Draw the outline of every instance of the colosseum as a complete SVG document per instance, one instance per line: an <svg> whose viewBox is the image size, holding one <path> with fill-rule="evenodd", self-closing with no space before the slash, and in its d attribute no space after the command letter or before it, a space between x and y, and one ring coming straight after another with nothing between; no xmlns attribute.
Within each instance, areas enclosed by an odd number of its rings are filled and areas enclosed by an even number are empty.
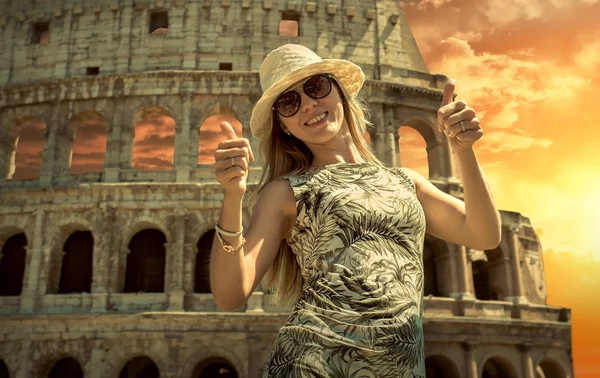
<svg viewBox="0 0 600 378"><path fill-rule="evenodd" d="M397 0L127 0L0 0L1 59L0 75L0 378L61 377L119 378L260 377L279 327L285 322L289 309L275 306L261 284L242 309L225 313L215 306L207 279L208 259L223 194L216 180L205 145L216 133L201 126L218 116L236 120L239 133L257 145L249 129L250 112L261 94L258 70L267 52L284 43L303 43L323 57L346 58L360 65L368 78L360 94L369 104L373 125L367 136L376 155L389 166L400 166L399 128L404 125L418 132L426 145L430 181L440 189L462 200L463 193L456 162L445 135L436 129L436 115L447 76L429 73ZM548 306L541 243L528 218L516 211L501 209L503 238L496 250L474 250L427 236L424 247L425 286L424 319L427 377L573 378L570 309ZM260 174L260 163L252 164L248 190L255 188ZM243 223L250 219L246 208Z"/></svg>

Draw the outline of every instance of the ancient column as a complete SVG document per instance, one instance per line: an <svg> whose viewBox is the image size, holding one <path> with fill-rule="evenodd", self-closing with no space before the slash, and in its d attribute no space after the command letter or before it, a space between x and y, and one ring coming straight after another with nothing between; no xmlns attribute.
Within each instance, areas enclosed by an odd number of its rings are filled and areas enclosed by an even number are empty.
<svg viewBox="0 0 600 378"><path fill-rule="evenodd" d="M398 139L398 134L395 128L395 119L392 105L384 105L384 131L383 154L384 162L387 166L394 167L399 166L398 161L399 150Z"/></svg>
<svg viewBox="0 0 600 378"><path fill-rule="evenodd" d="M43 248L44 238L43 227L45 219L45 213L43 209L38 209L33 212L35 219L35 225L32 239L25 248L26 252L26 263L20 302L20 312L33 312L37 306L39 278L41 273L42 261L44 255Z"/></svg>
<svg viewBox="0 0 600 378"><path fill-rule="evenodd" d="M518 345L518 348L521 353L522 364L522 368L524 373L524 378L536 378L535 371L533 363L533 359L531 355L531 350L532 344L522 344Z"/></svg>
<svg viewBox="0 0 600 378"><path fill-rule="evenodd" d="M110 122L108 127L104 172L104 182L119 182L120 163L121 135L122 125L124 121L124 108L119 101L115 101L112 120Z"/></svg>
<svg viewBox="0 0 600 378"><path fill-rule="evenodd" d="M461 344L464 351L466 366L466 378L478 378L478 366L477 361L475 357L475 349L477 345L475 342L468 341Z"/></svg>
<svg viewBox="0 0 600 378"><path fill-rule="evenodd" d="M529 303L525 296L524 286L520 261L521 257L521 252L522 246L519 239L519 227L511 227L508 239L509 243L510 265L512 276L512 282L513 290L511 293L511 298L509 300L515 303L522 304Z"/></svg>
<svg viewBox="0 0 600 378"><path fill-rule="evenodd" d="M180 115L175 115L176 123L176 130L174 146L175 150L174 154L174 168L176 171L176 182L186 182L190 181L190 174L192 166L190 163L191 158L190 143L191 136L190 135L190 117L192 102L192 94L185 92L180 94L181 102L181 111Z"/></svg>
<svg viewBox="0 0 600 378"><path fill-rule="evenodd" d="M168 294L168 311L183 311L184 300L183 279L183 267L184 251L183 247L185 235L187 212L181 208L176 208L174 212L174 226L171 233L175 239L173 243L165 243L166 253L165 286L165 290Z"/></svg>
<svg viewBox="0 0 600 378"><path fill-rule="evenodd" d="M57 146L57 138L60 126L60 106L56 100L53 104L52 113L50 119L46 121L46 128L41 167L39 182L41 187L48 187L52 186L55 179L56 150Z"/></svg>

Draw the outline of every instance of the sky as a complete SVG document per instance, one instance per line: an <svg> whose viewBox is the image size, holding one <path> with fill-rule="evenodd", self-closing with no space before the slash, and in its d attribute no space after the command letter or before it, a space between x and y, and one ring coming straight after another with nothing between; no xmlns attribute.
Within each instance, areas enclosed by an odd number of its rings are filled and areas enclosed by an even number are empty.
<svg viewBox="0 0 600 378"><path fill-rule="evenodd" d="M600 346L593 341L600 340L600 277L600 132L600 107L595 103L600 98L600 0L407 0L400 3L429 71L456 79L457 100L465 100L475 111L485 133L474 147L499 209L518 211L530 219L542 242L549 305L571 307L573 314L573 352L576 377L600 377ZM168 169L172 167L175 126L173 120L161 110L141 115L134 143L133 166L139 169ZM71 173L87 172L102 169L107 123L93 117L76 134ZM16 157L17 169L12 179L38 177L44 124L26 119L28 131L21 133ZM424 143L419 134L407 127L400 127L402 164L428 176ZM210 163L217 143L222 140L216 116L203 124L199 163ZM227 116L237 132L241 136L241 123Z"/></svg>
<svg viewBox="0 0 600 378"><path fill-rule="evenodd" d="M542 243L549 305L568 307L572 309L574 366L576 378L600 378L600 324L600 249L600 113L595 102L600 100L600 0L417 0L401 2L409 25L430 72L443 74L456 80L457 100L464 100L475 110L485 134L474 146L479 161L492 189L498 208L519 212L530 219ZM401 162L427 176L424 142L417 133L406 127L401 127Z"/></svg>

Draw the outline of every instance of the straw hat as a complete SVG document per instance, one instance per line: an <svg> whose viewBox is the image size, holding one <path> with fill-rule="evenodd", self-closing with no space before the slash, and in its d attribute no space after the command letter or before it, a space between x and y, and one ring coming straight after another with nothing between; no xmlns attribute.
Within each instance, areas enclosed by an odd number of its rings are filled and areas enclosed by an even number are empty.
<svg viewBox="0 0 600 378"><path fill-rule="evenodd" d="M319 73L329 73L340 83L353 98L360 91L365 79L364 74L359 66L346 60L340 59L323 59L307 47L295 44L286 44L275 49L267 55L260 68L260 80L263 93L253 110L250 122L250 127L254 136L259 139L265 135L268 128L272 127L272 106L277 97L292 85L304 79Z"/></svg>

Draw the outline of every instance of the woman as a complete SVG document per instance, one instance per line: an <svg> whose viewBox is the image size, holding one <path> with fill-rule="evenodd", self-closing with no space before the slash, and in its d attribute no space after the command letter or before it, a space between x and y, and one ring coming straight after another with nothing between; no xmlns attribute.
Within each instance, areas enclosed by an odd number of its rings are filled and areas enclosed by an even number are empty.
<svg viewBox="0 0 600 378"><path fill-rule="evenodd" d="M225 123L220 126L229 139L220 143L215 155L215 175L226 191L211 255L211 286L215 301L222 310L241 308L266 273L269 287L282 302L293 303L293 310L278 336L263 377L425 377L422 322L423 280L422 250L425 233L458 244L478 249L494 249L500 241L500 219L490 191L475 157L471 144L483 134L473 111L464 101L451 102L455 84L449 80L438 116L438 130L446 133L460 163L465 191L465 203L439 190L421 175L407 168L389 168L382 165L371 152L363 137L367 122L364 108L356 96L365 81L360 67L346 60L322 59L305 46L285 45L274 50L265 59L259 72L264 93L253 111L250 127L260 142L260 152L265 164L248 230L242 233L242 200L245 193L248 163L255 160L247 139L237 138L231 126Z"/></svg>

